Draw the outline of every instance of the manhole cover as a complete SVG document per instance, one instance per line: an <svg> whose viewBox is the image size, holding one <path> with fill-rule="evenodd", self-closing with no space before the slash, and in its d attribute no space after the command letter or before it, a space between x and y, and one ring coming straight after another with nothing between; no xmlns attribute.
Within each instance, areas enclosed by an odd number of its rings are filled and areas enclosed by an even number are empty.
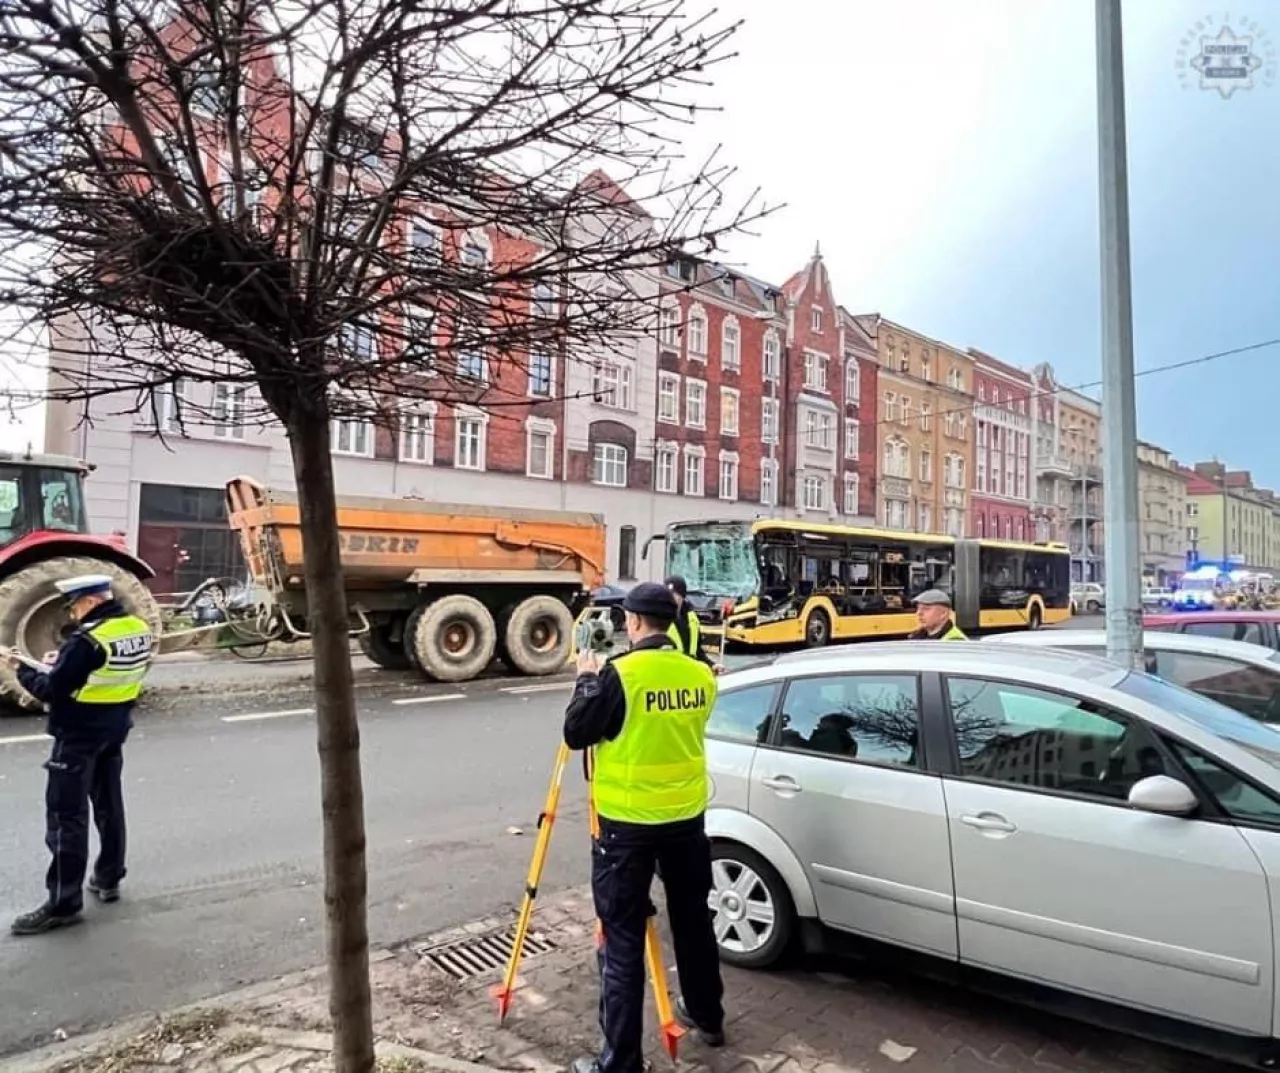
<svg viewBox="0 0 1280 1073"><path fill-rule="evenodd" d="M423 950L420 955L427 961L456 980L468 980L486 973L504 969L512 952L514 934L511 930L470 937ZM541 935L529 934L525 938L523 956L529 958L555 950L555 944Z"/></svg>

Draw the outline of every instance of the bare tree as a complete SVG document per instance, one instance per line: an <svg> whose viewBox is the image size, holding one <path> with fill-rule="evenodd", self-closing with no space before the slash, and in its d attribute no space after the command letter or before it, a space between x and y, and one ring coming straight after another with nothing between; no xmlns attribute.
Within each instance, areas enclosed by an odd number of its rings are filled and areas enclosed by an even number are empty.
<svg viewBox="0 0 1280 1073"><path fill-rule="evenodd" d="M593 361L654 328L651 296L635 283L682 251L704 255L759 214L753 197L734 210L725 204L726 168L684 166L675 133L697 115L697 93L728 53L734 27L668 0L8 0L0 18L0 299L51 344L48 399L83 402L107 396L144 413L178 382L221 384L207 412L189 409L183 420L277 420L288 435L301 506L322 780L327 938L337 1070L372 1070L363 800L331 458L331 422L350 416L390 423L405 398L505 408L528 405L525 372L533 357L553 350L564 362Z"/></svg>

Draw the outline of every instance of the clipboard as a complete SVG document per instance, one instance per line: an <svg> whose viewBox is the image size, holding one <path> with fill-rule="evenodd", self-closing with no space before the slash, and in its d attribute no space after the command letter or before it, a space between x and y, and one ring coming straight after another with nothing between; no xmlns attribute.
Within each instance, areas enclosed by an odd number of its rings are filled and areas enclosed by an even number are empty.
<svg viewBox="0 0 1280 1073"><path fill-rule="evenodd" d="M0 655L14 658L19 662L33 670L42 673L47 673L52 670L52 666L27 656L23 653L13 648L0 646Z"/></svg>

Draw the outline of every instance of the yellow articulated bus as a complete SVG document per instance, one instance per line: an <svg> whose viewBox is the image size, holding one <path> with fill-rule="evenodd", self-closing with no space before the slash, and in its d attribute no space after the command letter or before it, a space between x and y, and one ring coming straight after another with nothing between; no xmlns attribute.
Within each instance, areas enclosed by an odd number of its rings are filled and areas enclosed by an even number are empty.
<svg viewBox="0 0 1280 1073"><path fill-rule="evenodd" d="M758 519L754 521L677 521L653 539L666 543L666 573L685 577L691 603L699 615L709 647L803 644L816 648L833 641L902 637L917 629L912 601L923 590L939 587L951 595L958 623L964 631L1033 628L1066 620L1071 615L1069 549L1063 544L1030 544L782 520Z"/></svg>

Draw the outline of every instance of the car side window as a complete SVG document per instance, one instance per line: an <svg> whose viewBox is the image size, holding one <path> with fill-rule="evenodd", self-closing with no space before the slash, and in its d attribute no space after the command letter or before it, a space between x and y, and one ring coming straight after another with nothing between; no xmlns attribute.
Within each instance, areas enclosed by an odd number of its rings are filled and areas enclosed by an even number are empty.
<svg viewBox="0 0 1280 1073"><path fill-rule="evenodd" d="M784 699L778 744L785 749L905 767L919 767L919 680L913 675L850 674L795 679L789 685Z"/></svg>
<svg viewBox="0 0 1280 1073"><path fill-rule="evenodd" d="M973 678L949 678L947 690L964 777L1081 794L1110 801L1125 800L1131 787L1144 777L1165 773L1165 764L1153 738L1143 726L1111 714L1082 699L1042 689Z"/></svg>
<svg viewBox="0 0 1280 1073"><path fill-rule="evenodd" d="M1238 624L1234 622L1207 621L1188 623L1185 627L1184 632L1194 635L1216 637L1231 640L1236 638Z"/></svg>
<svg viewBox="0 0 1280 1073"><path fill-rule="evenodd" d="M1243 630L1239 638L1242 641L1261 645L1265 644L1261 624L1256 622L1243 623Z"/></svg>
<svg viewBox="0 0 1280 1073"><path fill-rule="evenodd" d="M1260 667L1220 657L1187 652L1156 652L1156 673L1159 677L1216 701L1245 715L1263 722L1280 721L1280 713L1276 709L1280 701L1280 674L1271 673Z"/></svg>
<svg viewBox="0 0 1280 1073"><path fill-rule="evenodd" d="M1258 789L1224 766L1187 745L1176 741L1169 741L1169 745L1190 770L1206 791L1211 794L1225 813L1235 819L1280 826L1280 801Z"/></svg>
<svg viewBox="0 0 1280 1073"><path fill-rule="evenodd" d="M705 732L708 736L749 743L761 743L766 740L769 730L769 720L773 707L773 700L776 694L776 682L727 691L719 694L707 724Z"/></svg>

